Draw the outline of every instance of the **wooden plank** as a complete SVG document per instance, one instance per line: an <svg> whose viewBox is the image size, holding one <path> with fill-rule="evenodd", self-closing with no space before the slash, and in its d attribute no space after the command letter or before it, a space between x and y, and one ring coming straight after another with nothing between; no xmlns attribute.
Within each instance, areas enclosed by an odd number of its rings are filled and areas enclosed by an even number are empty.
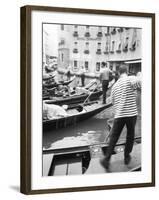
<svg viewBox="0 0 159 200"><path fill-rule="evenodd" d="M105 173L107 172L105 168L100 164L100 161L104 156L103 152L100 146L99 145L95 145L91 147L90 150L91 158L88 169L86 170L85 174L92 174Z"/></svg>
<svg viewBox="0 0 159 200"><path fill-rule="evenodd" d="M127 165L124 164L124 154L123 152L113 155L110 162L110 172L126 172L130 171L134 168L136 168L136 167L141 165L141 144L136 144L138 145L134 145L133 150L131 154L132 158L129 164Z"/></svg>
<svg viewBox="0 0 159 200"><path fill-rule="evenodd" d="M59 160L61 161L57 161L55 164L53 171L53 175L55 176L62 175L66 175L67 173L67 161L65 160Z"/></svg>
<svg viewBox="0 0 159 200"><path fill-rule="evenodd" d="M43 154L43 176L48 176L48 175L51 165L53 159L53 155L55 154Z"/></svg>
<svg viewBox="0 0 159 200"><path fill-rule="evenodd" d="M82 159L80 158L73 158L75 159L68 160L68 170L67 175L75 175L82 174Z"/></svg>
<svg viewBox="0 0 159 200"><path fill-rule="evenodd" d="M119 172L125 172L132 171L137 167L141 166L141 144L137 144L136 146L135 144L133 150L131 154L132 158L129 164L130 165L125 165L124 162L124 152L121 152L114 155L112 155L112 157L110 161L110 165L109 170L106 170L100 163L100 161L103 156L104 159L104 155L100 154L98 157L94 157L94 156L91 158L89 166L85 174L95 174L102 173Z"/></svg>
<svg viewBox="0 0 159 200"><path fill-rule="evenodd" d="M85 173L86 174L93 174L106 173L107 172L105 168L100 164L100 159L102 158L92 158L90 162L89 166Z"/></svg>

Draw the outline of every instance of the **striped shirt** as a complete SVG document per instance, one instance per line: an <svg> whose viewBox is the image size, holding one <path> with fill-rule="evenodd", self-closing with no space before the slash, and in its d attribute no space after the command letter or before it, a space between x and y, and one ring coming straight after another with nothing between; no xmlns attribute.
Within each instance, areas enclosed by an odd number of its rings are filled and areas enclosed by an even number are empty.
<svg viewBox="0 0 159 200"><path fill-rule="evenodd" d="M141 87L141 82L137 81L137 78L133 77L130 77L123 73L115 84L112 89L111 96L111 98L114 108L115 115L114 118L128 117L135 116L138 114L137 109L137 105L136 101L137 93L135 90L136 89L139 87Z"/></svg>

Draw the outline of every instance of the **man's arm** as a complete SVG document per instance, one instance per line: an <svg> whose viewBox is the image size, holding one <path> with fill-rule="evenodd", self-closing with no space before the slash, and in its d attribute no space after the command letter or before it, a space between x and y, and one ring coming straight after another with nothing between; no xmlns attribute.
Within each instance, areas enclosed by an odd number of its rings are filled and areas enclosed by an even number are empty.
<svg viewBox="0 0 159 200"><path fill-rule="evenodd" d="M141 80L141 76L136 76L138 77L135 76L134 76L130 77L130 79L131 85L134 90L139 89L141 89L142 85L141 86L142 81Z"/></svg>
<svg viewBox="0 0 159 200"><path fill-rule="evenodd" d="M110 97L112 105L113 103L114 105L114 88L112 88Z"/></svg>

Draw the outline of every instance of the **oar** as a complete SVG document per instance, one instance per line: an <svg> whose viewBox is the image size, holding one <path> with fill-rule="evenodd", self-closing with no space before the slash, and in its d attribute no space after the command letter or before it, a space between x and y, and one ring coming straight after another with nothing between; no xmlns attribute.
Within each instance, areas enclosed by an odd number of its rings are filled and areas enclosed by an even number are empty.
<svg viewBox="0 0 159 200"><path fill-rule="evenodd" d="M83 104L84 106L85 103L89 98L95 90L100 84L101 83L97 84L97 85L94 89L85 100ZM114 84L113 82L113 84L107 89L111 89Z"/></svg>
<svg viewBox="0 0 159 200"><path fill-rule="evenodd" d="M90 93L86 99L85 100L83 104L84 105L89 98L94 92L98 85L99 87L99 85L98 83L97 86L93 89L92 93L91 91Z"/></svg>

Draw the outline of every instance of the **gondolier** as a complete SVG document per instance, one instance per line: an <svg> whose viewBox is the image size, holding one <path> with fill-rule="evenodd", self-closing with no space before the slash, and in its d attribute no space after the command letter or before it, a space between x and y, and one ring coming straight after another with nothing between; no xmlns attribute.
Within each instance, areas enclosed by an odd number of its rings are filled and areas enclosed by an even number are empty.
<svg viewBox="0 0 159 200"><path fill-rule="evenodd" d="M66 74L67 76L67 80L69 81L71 77L71 66L68 66Z"/></svg>
<svg viewBox="0 0 159 200"><path fill-rule="evenodd" d="M107 103L106 102L106 93L108 88L109 80L109 75L112 71L107 67L106 68L106 63L104 62L102 62L102 70L100 76L100 81L102 85L103 97L103 104Z"/></svg>
<svg viewBox="0 0 159 200"><path fill-rule="evenodd" d="M81 68L80 74L81 72L81 86L84 87L85 85L85 70L83 65Z"/></svg>
<svg viewBox="0 0 159 200"><path fill-rule="evenodd" d="M111 96L114 109L114 120L111 132L109 144L106 156L102 161L101 159L101 164L107 169L109 169L109 163L112 153L121 133L125 125L126 125L127 129L127 134L125 147L124 154L124 162L126 165L130 163L131 158L130 154L133 148L134 137L135 133L135 126L138 112L137 109L136 98L137 94L135 90L136 89L141 87L141 80L137 77L129 77L127 74L127 67L126 65L122 65L119 67L119 71L120 77L113 87L112 90Z"/></svg>

